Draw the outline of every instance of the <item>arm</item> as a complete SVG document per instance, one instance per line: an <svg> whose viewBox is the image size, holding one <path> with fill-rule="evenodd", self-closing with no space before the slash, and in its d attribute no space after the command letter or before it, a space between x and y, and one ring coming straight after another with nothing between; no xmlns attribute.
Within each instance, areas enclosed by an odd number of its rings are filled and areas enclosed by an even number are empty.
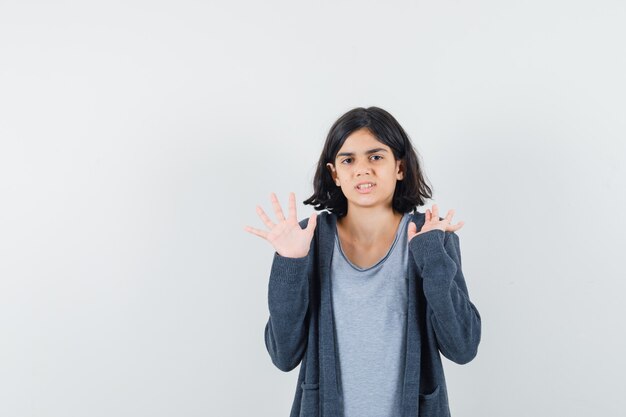
<svg viewBox="0 0 626 417"><path fill-rule="evenodd" d="M268 287L268 301L270 316L265 328L265 345L274 365L284 372L290 371L298 365L302 358L307 344L308 326L307 314L309 301L309 291L308 268L313 250L311 248L308 255L300 258L294 258L284 257L275 252ZM299 223L302 228L306 227L307 218Z"/></svg>
<svg viewBox="0 0 626 417"><path fill-rule="evenodd" d="M445 232L439 229L435 229L416 236L410 240L409 247L423 279L423 289L427 304L427 315L434 329L440 351L446 357L455 363L462 364L470 362L476 355L481 336L481 318L477 309L470 300L467 288L461 267L461 260L459 238L454 232Z"/></svg>

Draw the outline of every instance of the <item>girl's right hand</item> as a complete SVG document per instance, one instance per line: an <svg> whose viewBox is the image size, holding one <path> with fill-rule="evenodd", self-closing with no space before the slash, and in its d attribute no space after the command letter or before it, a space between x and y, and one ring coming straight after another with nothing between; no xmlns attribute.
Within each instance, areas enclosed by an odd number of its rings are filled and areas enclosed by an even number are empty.
<svg viewBox="0 0 626 417"><path fill-rule="evenodd" d="M307 256L316 225L316 221L317 213L313 213L310 217L306 228L302 230L297 219L296 211L295 194L291 192L289 198L289 215L286 220L275 193L271 192L271 197L272 203L278 222L273 223L260 206L257 206L257 213L270 231L263 231L246 225L245 230L251 233L261 237L270 242L278 254L284 257L297 258Z"/></svg>

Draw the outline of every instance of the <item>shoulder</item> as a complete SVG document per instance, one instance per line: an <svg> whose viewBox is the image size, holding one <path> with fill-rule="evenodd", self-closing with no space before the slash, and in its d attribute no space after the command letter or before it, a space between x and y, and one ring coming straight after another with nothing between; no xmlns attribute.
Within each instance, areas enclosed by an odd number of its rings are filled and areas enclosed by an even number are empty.
<svg viewBox="0 0 626 417"><path fill-rule="evenodd" d="M413 212L415 213L410 213L410 221L415 222L418 227L418 228L422 226L425 220L425 214L417 211Z"/></svg>

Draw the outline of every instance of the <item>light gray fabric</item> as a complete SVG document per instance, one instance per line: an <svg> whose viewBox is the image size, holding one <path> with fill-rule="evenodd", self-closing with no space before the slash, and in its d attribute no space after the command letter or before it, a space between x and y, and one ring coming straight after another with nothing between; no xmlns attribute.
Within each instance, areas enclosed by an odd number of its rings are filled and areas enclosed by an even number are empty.
<svg viewBox="0 0 626 417"><path fill-rule="evenodd" d="M459 237L456 233L433 229L412 238L409 242L407 330L401 417L451 417L448 395L441 355L458 364L468 363L476 356L481 337L481 317L475 305L471 302L462 269ZM284 257L275 252L268 284L268 304L270 315L265 327L265 344L272 362L280 371L289 372L301 364L291 410L290 417L344 417L342 396L339 387L337 352L331 296L330 271L336 232L336 214L322 211L319 215L308 255L300 258ZM413 212L411 220L420 231L425 222L425 213ZM307 228L309 217L299 222L301 228Z"/></svg>
<svg viewBox="0 0 626 417"><path fill-rule="evenodd" d="M388 251L376 264L366 268L357 267L345 256L337 234L331 265L331 285L332 307L337 339L339 374L339 386L343 396L345 417L396 417L401 415L402 393L406 339L406 325L408 293L408 259L407 230L410 214L406 213L399 224L394 240Z"/></svg>

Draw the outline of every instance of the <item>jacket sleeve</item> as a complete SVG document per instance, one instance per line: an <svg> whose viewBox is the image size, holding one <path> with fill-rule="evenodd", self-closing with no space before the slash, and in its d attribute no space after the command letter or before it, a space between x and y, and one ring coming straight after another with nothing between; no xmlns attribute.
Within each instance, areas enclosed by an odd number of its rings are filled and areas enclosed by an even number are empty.
<svg viewBox="0 0 626 417"><path fill-rule="evenodd" d="M462 271L459 238L454 232L445 232L439 229L435 229L413 237L409 243L409 247L423 280L423 289L427 304L427 319L431 321L441 354L457 364L464 364L470 362L476 355L481 336L481 317L476 307L470 300L465 280Z"/></svg>
<svg viewBox="0 0 626 417"><path fill-rule="evenodd" d="M307 315L309 300L309 289L308 270L309 262L312 262L312 255L313 249L311 248L307 256L299 258L292 258L284 257L275 252L268 285L268 303L270 315L265 328L265 344L272 361L276 367L285 372L291 371L300 363L306 347L308 334ZM308 218L300 222L301 227L305 229Z"/></svg>

